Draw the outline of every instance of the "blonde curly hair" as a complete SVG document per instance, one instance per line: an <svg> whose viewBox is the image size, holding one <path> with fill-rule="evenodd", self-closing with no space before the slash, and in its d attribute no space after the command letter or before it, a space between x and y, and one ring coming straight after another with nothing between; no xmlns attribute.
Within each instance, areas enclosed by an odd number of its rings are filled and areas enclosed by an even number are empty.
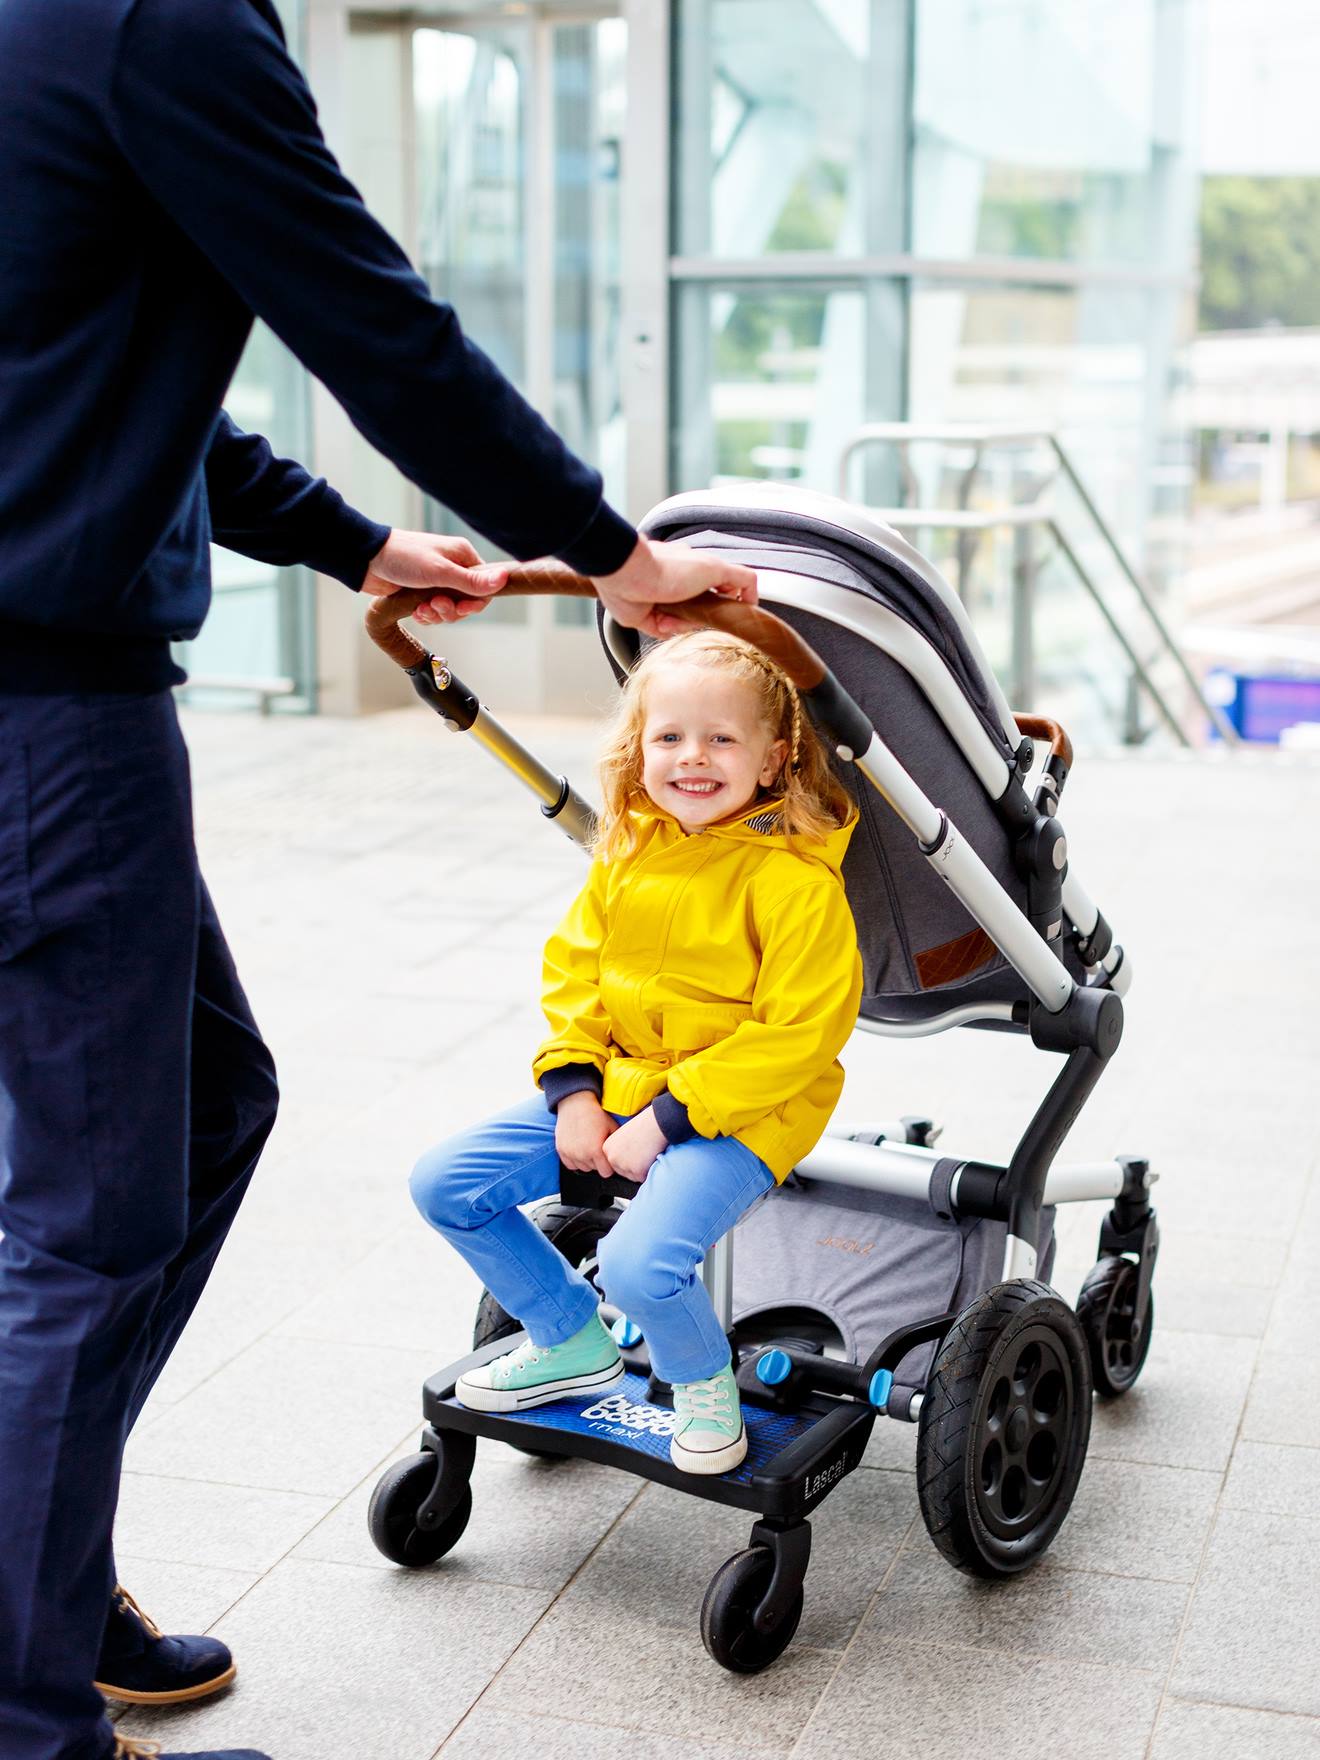
<svg viewBox="0 0 1320 1760"><path fill-rule="evenodd" d="M803 711L798 691L780 668L759 649L730 633L701 629L655 644L645 654L629 674L600 754L599 772L604 804L598 823L593 853L607 861L627 855L637 842L631 815L650 802L643 784L643 733L646 686L661 668L676 663L712 668L743 682L756 693L761 723L773 740L783 741L786 755L778 777L759 797L775 801L785 836L818 842L847 821L852 811L852 800L832 770L824 747Z"/></svg>

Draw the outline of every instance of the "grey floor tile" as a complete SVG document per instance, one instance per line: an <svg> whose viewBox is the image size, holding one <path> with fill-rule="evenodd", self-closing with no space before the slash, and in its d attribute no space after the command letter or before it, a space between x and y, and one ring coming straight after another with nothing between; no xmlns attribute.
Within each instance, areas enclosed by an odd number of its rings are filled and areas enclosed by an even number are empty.
<svg viewBox="0 0 1320 1760"><path fill-rule="evenodd" d="M471 1349L472 1328L483 1287L458 1254L414 1213L340 1278L325 1279L318 1294L288 1314L276 1329L276 1336L302 1337L407 1350L432 1350L435 1370Z"/></svg>
<svg viewBox="0 0 1320 1760"><path fill-rule="evenodd" d="M165 1632L207 1633L259 1581L260 1573L254 1570L236 1570L136 1556L121 1548L115 1555L120 1581L141 1607Z"/></svg>
<svg viewBox="0 0 1320 1760"><path fill-rule="evenodd" d="M944 1643L1017 1655L1034 1655L1117 1666L1161 1668L1170 1661L1188 1596L1185 1585L1043 1566L1003 1582L982 1582L957 1573L931 1546L910 1544L863 1622L863 1633L902 1644Z"/></svg>
<svg viewBox="0 0 1320 1760"><path fill-rule="evenodd" d="M1320 1719L1170 1700L1164 1704L1150 1752L1150 1760L1320 1760Z"/></svg>
<svg viewBox="0 0 1320 1760"><path fill-rule="evenodd" d="M1320 1578L1320 1519L1223 1509L1218 1516L1206 1561L1196 1588L1171 1686L1182 1698L1320 1716L1320 1602L1315 1587Z"/></svg>
<svg viewBox="0 0 1320 1760"><path fill-rule="evenodd" d="M419 1409L421 1382L435 1368L434 1353L394 1351L295 1338L262 1340L130 1440L124 1463L132 1471L337 1497L346 1493L407 1436Z"/></svg>
<svg viewBox="0 0 1320 1760"><path fill-rule="evenodd" d="M701 1644L695 1609L689 1627L681 1631L650 1617L646 1602L631 1611L620 1610L604 1622L597 1604L570 1606L563 1598L555 1604L492 1683L483 1702L493 1713L521 1714L530 1703L542 1714L568 1720L581 1716L587 1696L583 1684L590 1681L591 1719L627 1730L665 1731L669 1738L780 1751L789 1749L839 1664L839 1652L815 1650L795 1641L775 1665L756 1676L732 1676L710 1659ZM601 1656L608 1655L610 1666L602 1671Z"/></svg>
<svg viewBox="0 0 1320 1760"><path fill-rule="evenodd" d="M945 1646L903 1646L865 1629L852 1647L793 1752L793 1760L953 1760L1023 1760L1023 1756L1059 1754L1070 1760L1143 1760L1160 1695L1159 1677L1145 1672L1049 1660L1016 1658Z"/></svg>
<svg viewBox="0 0 1320 1760"><path fill-rule="evenodd" d="M1320 1447L1320 1343L1311 1338L1306 1349L1267 1344L1258 1359L1243 1422L1243 1435L1251 1440Z"/></svg>
<svg viewBox="0 0 1320 1760"><path fill-rule="evenodd" d="M568 1721L534 1714L494 1711L483 1701L474 1708L441 1749L442 1760L511 1760L515 1756L536 1756L538 1760L618 1760L626 1754L628 1760L780 1760L781 1748L751 1748L741 1744L712 1743L703 1738L672 1737L658 1730L604 1726L590 1721ZM581 1707L581 1717L590 1719L594 1709L588 1692Z"/></svg>
<svg viewBox="0 0 1320 1760"><path fill-rule="evenodd" d="M198 1305L152 1393L144 1415L148 1422L179 1401L272 1330L282 1319L342 1275L370 1248L373 1238L305 1225L301 1237L273 1231L245 1208L219 1258Z"/></svg>
<svg viewBox="0 0 1320 1760"><path fill-rule="evenodd" d="M428 1760L540 1616L546 1597L531 1591L451 1581L431 1573L382 1572L288 1560L264 1578L216 1629L239 1660L239 1680L226 1698L178 1713L135 1711L121 1720L120 1731L177 1746L186 1738L189 1749L254 1744L282 1760L327 1760L327 1756L362 1756L374 1760Z"/></svg>
<svg viewBox="0 0 1320 1760"><path fill-rule="evenodd" d="M1270 1317L1267 1340L1271 1347L1315 1349L1320 1333L1320 1280L1315 1275L1313 1254L1299 1241L1278 1289Z"/></svg>
<svg viewBox="0 0 1320 1760"><path fill-rule="evenodd" d="M1237 1442L1222 1498L1225 1507L1277 1514L1313 1516L1320 1508L1320 1448L1254 1442L1244 1437Z"/></svg>
<svg viewBox="0 0 1320 1760"><path fill-rule="evenodd" d="M1220 1474L1099 1459L1088 1459L1072 1509L1044 1560L1044 1568L1062 1567L1187 1583L1194 1579L1212 1519L1221 1482Z"/></svg>
<svg viewBox="0 0 1320 1760"><path fill-rule="evenodd" d="M639 1482L624 1474L588 1462L540 1460L522 1456L495 1441L481 1440L472 1481L473 1515L459 1543L435 1569L458 1579L472 1579L554 1590L564 1586L639 1491ZM370 1475L298 1544L295 1557L397 1570L374 1548L367 1530L367 1504L383 1469L374 1467ZM395 1458L416 1452L415 1440Z"/></svg>
<svg viewBox="0 0 1320 1760"><path fill-rule="evenodd" d="M1162 1331L1157 1324L1148 1361L1135 1388L1121 1399L1096 1403L1090 1443L1090 1457L1220 1471L1227 1465L1246 1395L1256 1347L1251 1339Z"/></svg>
<svg viewBox="0 0 1320 1760"><path fill-rule="evenodd" d="M754 1517L652 1484L619 1522L563 1597L566 1609L593 1608L605 1621L644 1606L650 1620L685 1633L695 1627L710 1579L727 1558L747 1546ZM911 1482L900 1474L856 1472L844 1480L812 1518L812 1557L805 1584L804 1611L798 1642L820 1648L841 1648L848 1640L893 1561L917 1513Z"/></svg>
<svg viewBox="0 0 1320 1760"><path fill-rule="evenodd" d="M331 1499L300 1494L125 1472L122 1477L115 1526L116 1548L123 1553L156 1560L260 1573L270 1568L334 1507Z"/></svg>

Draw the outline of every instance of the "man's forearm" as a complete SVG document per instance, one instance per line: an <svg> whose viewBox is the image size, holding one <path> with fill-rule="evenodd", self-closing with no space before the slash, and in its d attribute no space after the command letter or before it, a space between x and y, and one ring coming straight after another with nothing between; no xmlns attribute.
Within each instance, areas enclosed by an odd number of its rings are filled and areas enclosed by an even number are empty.
<svg viewBox="0 0 1320 1760"><path fill-rule="evenodd" d="M360 587L368 566L390 536L390 528L371 520L351 506L322 478L314 477L294 460L277 457L264 437L243 432L222 411L204 462L213 536L218 544L276 566L306 564L354 589Z"/></svg>

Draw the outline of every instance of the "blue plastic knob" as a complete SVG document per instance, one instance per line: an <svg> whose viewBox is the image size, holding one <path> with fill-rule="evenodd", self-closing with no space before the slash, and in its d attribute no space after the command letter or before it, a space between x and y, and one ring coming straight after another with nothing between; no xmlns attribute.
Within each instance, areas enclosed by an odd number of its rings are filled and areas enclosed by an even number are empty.
<svg viewBox="0 0 1320 1760"><path fill-rule="evenodd" d="M868 1399L870 1404L877 1409L882 1409L886 1406L893 1384L893 1375L890 1370L880 1369L872 1376L868 1389Z"/></svg>
<svg viewBox="0 0 1320 1760"><path fill-rule="evenodd" d="M778 1349L771 1349L763 1354L756 1362L755 1371L758 1380L765 1386L776 1386L785 1381L792 1372L792 1358L785 1352Z"/></svg>
<svg viewBox="0 0 1320 1760"><path fill-rule="evenodd" d="M621 1348L631 1348L639 1344L643 1337L642 1330L625 1315L621 1315L613 1323L610 1329L615 1342Z"/></svg>

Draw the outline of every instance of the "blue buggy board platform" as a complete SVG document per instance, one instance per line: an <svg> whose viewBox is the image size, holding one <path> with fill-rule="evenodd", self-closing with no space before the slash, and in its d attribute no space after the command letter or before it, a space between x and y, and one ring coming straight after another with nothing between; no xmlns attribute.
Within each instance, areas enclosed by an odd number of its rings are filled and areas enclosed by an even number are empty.
<svg viewBox="0 0 1320 1760"><path fill-rule="evenodd" d="M669 1442L677 1421L671 1407L648 1400L648 1380L634 1371L602 1395L558 1401L512 1415L468 1410L454 1398L454 1386L461 1375L510 1349L516 1340L504 1338L440 1372L424 1384L424 1418L435 1428L491 1437L531 1450L592 1459L714 1501L772 1516L800 1519L861 1461L876 1413L865 1403L809 1393L795 1410L781 1411L742 1400L749 1447L744 1461L729 1474L704 1476L679 1471L670 1461Z"/></svg>

